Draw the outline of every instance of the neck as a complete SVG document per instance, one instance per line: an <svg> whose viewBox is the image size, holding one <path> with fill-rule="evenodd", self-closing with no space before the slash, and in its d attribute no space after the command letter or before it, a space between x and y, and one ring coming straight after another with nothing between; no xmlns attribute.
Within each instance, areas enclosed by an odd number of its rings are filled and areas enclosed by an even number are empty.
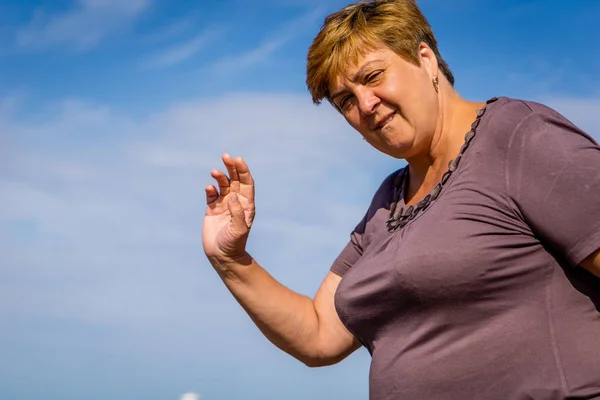
<svg viewBox="0 0 600 400"><path fill-rule="evenodd" d="M439 108L437 128L427 152L408 159L410 179L408 189L405 193L405 199L407 203L415 203L421 200L440 181L441 177L447 170L449 162L457 156L464 141L464 136L475 119L477 109L482 107L484 103L466 101L448 84L446 88L440 85Z"/></svg>

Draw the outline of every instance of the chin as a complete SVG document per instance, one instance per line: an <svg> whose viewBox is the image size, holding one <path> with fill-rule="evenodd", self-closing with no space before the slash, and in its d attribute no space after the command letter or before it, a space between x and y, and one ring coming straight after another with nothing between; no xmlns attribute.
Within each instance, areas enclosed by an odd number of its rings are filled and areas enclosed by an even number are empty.
<svg viewBox="0 0 600 400"><path fill-rule="evenodd" d="M411 145L401 145L397 144L395 145L375 146L374 147L381 152L394 158L401 159L405 159L410 156L411 150Z"/></svg>
<svg viewBox="0 0 600 400"><path fill-rule="evenodd" d="M412 140L407 140L407 138L399 138L390 138L384 143L382 143L382 148L386 149L386 153L398 158L404 158L403 156L408 155L414 147L414 144Z"/></svg>

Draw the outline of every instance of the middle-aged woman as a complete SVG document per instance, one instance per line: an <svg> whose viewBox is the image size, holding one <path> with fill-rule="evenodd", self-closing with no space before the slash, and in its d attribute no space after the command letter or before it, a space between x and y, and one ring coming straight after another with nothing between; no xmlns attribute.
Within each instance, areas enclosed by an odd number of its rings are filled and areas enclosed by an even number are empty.
<svg viewBox="0 0 600 400"><path fill-rule="evenodd" d="M311 367L337 363L362 345L371 353L370 399L456 399L517 400L600 399L600 183L600 147L590 137L552 109L533 102L502 98L479 103L464 100L453 88L454 77L439 53L431 28L413 0L378 0L353 4L329 16L308 52L307 83L315 104L326 98L372 147L395 158L407 160L408 166L390 174L379 187L366 213L351 234L350 240L326 275L314 299L297 294L280 284L246 252L245 245L254 217L254 183L244 159L222 156L229 175L214 169L211 173L219 186L206 186L207 209L203 227L203 244L206 255L231 292L271 342Z"/></svg>

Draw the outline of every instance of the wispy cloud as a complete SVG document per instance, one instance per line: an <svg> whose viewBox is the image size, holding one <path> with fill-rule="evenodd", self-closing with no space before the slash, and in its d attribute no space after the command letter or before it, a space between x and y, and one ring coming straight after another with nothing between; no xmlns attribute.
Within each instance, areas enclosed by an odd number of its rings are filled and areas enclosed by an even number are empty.
<svg viewBox="0 0 600 400"><path fill-rule="evenodd" d="M144 62L142 66L146 68L160 68L175 65L183 62L194 56L209 43L217 38L223 33L223 29L210 29L182 43L177 44L166 50L153 56Z"/></svg>
<svg viewBox="0 0 600 400"><path fill-rule="evenodd" d="M185 103L138 120L105 107L70 101L43 113L22 119L8 114L5 134L10 138L19 137L10 150L15 154L10 167L0 174L0 190L3 206L0 210L0 236L5 244L0 251L4 273L22 276L20 285L0 284L0 292L11 298L11 302L0 301L0 317L7 312L70 318L80 322L127 326L170 323L183 324L196 310L180 309L181 293L192 296L188 289L180 287L179 278L167 286L168 279L192 273L202 263L200 276L189 281L213 277L210 267L199 255L199 228L203 213L203 186L212 180L207 172L220 165L220 154L226 151L246 157L259 183L261 218L256 227L252 242L253 253L262 260L291 257L300 264L305 246L312 248L311 257L322 258L315 266L314 278L321 277L331 260L325 254L337 251L346 240L346 234L365 208L358 199L338 195L347 190L347 182L337 179L337 171L343 170L355 187L374 185L367 171L380 156L366 149L364 144L332 109L314 107L307 96L283 95L238 95ZM29 275L43 280L71 282L77 276L86 277L86 282L67 288L50 284L38 292L26 288ZM308 213L302 206L289 208L289 204L310 204L315 193L319 193L321 205ZM283 182L290 183L274 198L268 188L280 187ZM278 252L267 251L273 240L281 241ZM214 288L200 296L213 303ZM144 282L139 282L140 268L146 271ZM107 278L119 274L119 283ZM365 151L360 164L353 162ZM362 202L371 195L366 189ZM38 257L50 257L43 264Z"/></svg>
<svg viewBox="0 0 600 400"><path fill-rule="evenodd" d="M41 50L54 46L64 46L79 51L89 50L110 36L128 28L138 15L148 8L151 0L77 0L76 6L72 10L48 16L42 9L37 10L33 18L28 25L18 30L15 41L20 48L32 51Z"/></svg>
<svg viewBox="0 0 600 400"><path fill-rule="evenodd" d="M174 38L184 34L189 31L193 28L196 21L196 16L187 16L177 20L166 26L158 29L144 37L144 41L152 43L160 42Z"/></svg>
<svg viewBox="0 0 600 400"><path fill-rule="evenodd" d="M274 53L286 44L290 40L290 36L270 39L262 42L258 47L229 58L224 58L215 62L211 67L214 71L221 72L228 72L234 69L238 69L247 68L265 61Z"/></svg>
<svg viewBox="0 0 600 400"><path fill-rule="evenodd" d="M296 19L289 21L276 32L270 35L254 48L244 51L232 56L225 57L214 62L209 68L217 72L229 72L233 69L238 69L247 68L259 64L268 60L274 53L296 37L300 35L310 26L323 17L324 13L324 9L320 7L307 13Z"/></svg>

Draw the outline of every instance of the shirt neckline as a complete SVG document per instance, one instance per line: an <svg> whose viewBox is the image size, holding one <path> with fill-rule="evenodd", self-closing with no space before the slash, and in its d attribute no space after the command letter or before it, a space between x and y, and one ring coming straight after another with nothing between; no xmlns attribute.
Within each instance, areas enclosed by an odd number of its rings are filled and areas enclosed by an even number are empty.
<svg viewBox="0 0 600 400"><path fill-rule="evenodd" d="M462 159L475 138L477 129L489 105L497 101L497 96L487 100L483 107L477 110L477 115L469 130L465 135L465 140L457 156L449 162L447 171L445 172L440 181L420 202L410 206L406 206L404 199L405 189L408 173L408 166L400 170L397 175L394 182L393 199L390 208L389 218L386 222L388 232L393 232L404 227L427 209L440 197L447 185L450 178L459 167Z"/></svg>

